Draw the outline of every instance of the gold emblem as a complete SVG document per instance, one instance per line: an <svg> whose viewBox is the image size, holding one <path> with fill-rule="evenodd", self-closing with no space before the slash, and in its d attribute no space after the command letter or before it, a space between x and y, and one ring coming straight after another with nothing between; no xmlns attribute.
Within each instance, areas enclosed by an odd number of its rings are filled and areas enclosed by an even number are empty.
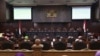
<svg viewBox="0 0 100 56"><path fill-rule="evenodd" d="M57 15L56 10L49 10L47 13L47 17L57 17Z"/></svg>

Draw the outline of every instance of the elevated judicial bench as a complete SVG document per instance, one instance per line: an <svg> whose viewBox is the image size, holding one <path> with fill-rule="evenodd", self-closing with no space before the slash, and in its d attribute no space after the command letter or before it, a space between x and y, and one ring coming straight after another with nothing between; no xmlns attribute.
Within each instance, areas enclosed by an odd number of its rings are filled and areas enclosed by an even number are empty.
<svg viewBox="0 0 100 56"><path fill-rule="evenodd" d="M64 36L62 37L69 36L74 36L74 37L78 36L79 32L26 32L26 36L27 35L30 37L34 37L32 36L36 35L40 37L46 37L44 36L49 35L51 37L55 37L59 35L60 36ZM82 31L81 33L83 33Z"/></svg>
<svg viewBox="0 0 100 56"><path fill-rule="evenodd" d="M35 50L37 51L33 50L35 51L31 50L0 50L0 56L15 56L17 52L18 53L19 52L24 53L25 56L95 56L95 52L98 50Z"/></svg>

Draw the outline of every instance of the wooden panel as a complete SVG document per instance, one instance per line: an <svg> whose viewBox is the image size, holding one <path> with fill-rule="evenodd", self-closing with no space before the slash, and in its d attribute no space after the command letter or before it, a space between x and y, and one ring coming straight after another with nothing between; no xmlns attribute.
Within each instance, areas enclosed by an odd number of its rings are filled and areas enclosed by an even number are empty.
<svg viewBox="0 0 100 56"><path fill-rule="evenodd" d="M100 0L98 0L99 2L99 14L98 12L99 16L99 21L100 19Z"/></svg>
<svg viewBox="0 0 100 56"><path fill-rule="evenodd" d="M2 22L6 21L6 5L5 0L0 0L0 22Z"/></svg>
<svg viewBox="0 0 100 56"><path fill-rule="evenodd" d="M64 50L60 51L62 50L56 51L58 50L53 50L43 51L42 49L42 55L37 54L37 56L95 56L95 54L96 50L69 50L71 51L67 50ZM25 56L34 56L34 54L35 50L34 52L30 50L28 51L24 51L26 50L20 51L14 50L10 51L6 50L7 51L2 50L1 52L0 50L0 56L16 56L14 55L18 52L21 52L25 54ZM41 50L40 49L40 51L41 51Z"/></svg>
<svg viewBox="0 0 100 56"><path fill-rule="evenodd" d="M53 51L43 52L43 56L52 56L50 55L55 56L95 56L95 51L85 51L77 50L79 51L76 50L70 51L66 50L68 51Z"/></svg>
<svg viewBox="0 0 100 56"><path fill-rule="evenodd" d="M2 50L4 51L0 51L0 56L15 56L17 52L21 52L24 53L25 56L33 56L33 55L32 51L6 51Z"/></svg>
<svg viewBox="0 0 100 56"><path fill-rule="evenodd" d="M33 7L33 13L32 11L33 15L33 22L71 22L71 7L63 6L41 6L39 7ZM37 21L37 19L38 19L38 20Z"/></svg>

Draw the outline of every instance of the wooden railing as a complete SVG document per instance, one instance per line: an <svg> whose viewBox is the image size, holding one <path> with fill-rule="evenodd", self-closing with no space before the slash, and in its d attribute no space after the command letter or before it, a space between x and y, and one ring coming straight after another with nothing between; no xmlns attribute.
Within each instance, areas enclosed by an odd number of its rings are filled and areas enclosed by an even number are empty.
<svg viewBox="0 0 100 56"><path fill-rule="evenodd" d="M34 48L32 49L34 50L0 50L0 56L15 56L16 54L16 53L20 52L24 54L26 56L95 56L95 54L97 50L43 50L40 48L36 48L38 47Z"/></svg>

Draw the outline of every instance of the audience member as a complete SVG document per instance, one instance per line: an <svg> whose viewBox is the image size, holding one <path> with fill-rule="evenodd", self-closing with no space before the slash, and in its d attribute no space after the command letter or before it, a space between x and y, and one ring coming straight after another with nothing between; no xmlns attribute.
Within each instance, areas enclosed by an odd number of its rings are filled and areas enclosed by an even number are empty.
<svg viewBox="0 0 100 56"><path fill-rule="evenodd" d="M77 38L73 44L73 49L76 50L86 49L87 47L87 45L82 39L78 38L78 40Z"/></svg>
<svg viewBox="0 0 100 56"><path fill-rule="evenodd" d="M32 45L32 48L39 47L43 48L43 44L41 44L41 40L39 39L35 39L35 44Z"/></svg>
<svg viewBox="0 0 100 56"><path fill-rule="evenodd" d="M51 45L49 41L49 39L43 39L42 44L43 44L43 48L41 49L46 50L47 50L51 49Z"/></svg>
<svg viewBox="0 0 100 56"><path fill-rule="evenodd" d="M1 45L1 46L3 50L8 49L13 49L13 47L14 43L8 40L5 40Z"/></svg>
<svg viewBox="0 0 100 56"><path fill-rule="evenodd" d="M54 44L54 49L59 50L65 50L67 48L67 44L66 39L62 38L60 42L58 37L58 42L57 40Z"/></svg>

